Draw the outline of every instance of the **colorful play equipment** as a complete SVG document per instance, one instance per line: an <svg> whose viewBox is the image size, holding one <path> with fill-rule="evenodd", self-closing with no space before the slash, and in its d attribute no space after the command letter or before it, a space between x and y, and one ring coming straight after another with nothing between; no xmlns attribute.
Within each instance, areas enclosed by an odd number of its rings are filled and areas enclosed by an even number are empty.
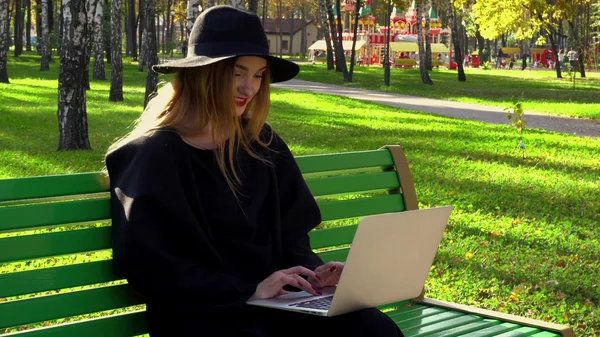
<svg viewBox="0 0 600 337"><path fill-rule="evenodd" d="M371 65L381 64L385 51L388 33L390 34L390 60L398 59L402 51L414 53L415 43L410 46L393 45L398 42L398 36L411 36L416 38L417 15L416 16L417 5L415 0L406 12L394 6L393 10L390 16L390 26L378 25L372 13L372 0L365 0L364 5L359 11L356 52L362 64ZM356 4L355 0L347 0L342 2L340 13L334 10L335 20L340 14L343 28L342 38L345 52L350 53L354 29ZM450 34L450 30L443 28L435 11L432 7L429 12L430 22L430 36L433 47L434 43L439 50L431 52L437 57L437 53L450 53L450 49L441 43L443 34ZM309 50L326 50L325 40L319 40L309 47ZM421 18L424 28L424 17Z"/></svg>

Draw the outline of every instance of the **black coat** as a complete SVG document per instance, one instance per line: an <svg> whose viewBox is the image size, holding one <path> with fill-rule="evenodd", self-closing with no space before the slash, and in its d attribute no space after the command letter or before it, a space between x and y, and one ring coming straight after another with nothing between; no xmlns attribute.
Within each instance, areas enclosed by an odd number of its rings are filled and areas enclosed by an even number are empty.
<svg viewBox="0 0 600 337"><path fill-rule="evenodd" d="M269 151L254 147L274 165L266 164L244 152L238 155L239 171L242 183L238 200L234 197L217 165L213 151L199 149L188 145L174 130L162 130L139 138L111 152L105 159L111 183L111 201L113 244L113 269L116 274L126 278L138 294L142 296L152 310L180 317L225 317L244 309L246 301L254 292L258 284L275 271L297 265L313 269L322 264L322 260L311 250L307 233L321 222L321 214L314 198L311 194L286 143L266 125L260 137L267 140L272 132L274 137Z"/></svg>

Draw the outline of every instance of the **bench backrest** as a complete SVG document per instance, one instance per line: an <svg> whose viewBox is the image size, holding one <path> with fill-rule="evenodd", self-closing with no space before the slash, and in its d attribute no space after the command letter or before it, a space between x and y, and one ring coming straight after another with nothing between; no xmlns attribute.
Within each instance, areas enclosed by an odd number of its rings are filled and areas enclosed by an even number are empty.
<svg viewBox="0 0 600 337"><path fill-rule="evenodd" d="M132 336L146 333L143 303L131 290L124 280L120 280L111 273L110 209L107 178L100 173L75 174L0 180L0 333L26 329L23 333L28 336ZM402 148L398 146L388 146L380 150L296 157L297 162L322 212L323 224L310 233L313 248L319 251L324 260L345 260L358 221L362 216L414 209L418 207L412 178Z"/></svg>

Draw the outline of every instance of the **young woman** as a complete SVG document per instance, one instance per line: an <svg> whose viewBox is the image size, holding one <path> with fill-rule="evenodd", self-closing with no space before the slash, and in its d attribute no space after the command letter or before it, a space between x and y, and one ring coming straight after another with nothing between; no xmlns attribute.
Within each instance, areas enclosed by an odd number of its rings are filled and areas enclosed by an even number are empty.
<svg viewBox="0 0 600 337"><path fill-rule="evenodd" d="M298 72L298 65L269 55L267 39L257 15L226 6L217 6L203 12L192 29L186 58L156 66L154 70L161 73L174 73L174 79L151 100L132 132L111 146L105 158L111 184L114 272L126 278L136 292L146 300L150 336L276 336L300 333L312 336L401 336L401 332L389 318L374 308L329 318L247 306L247 300L269 298L295 290L304 290L316 295L321 287L336 285L345 265L339 261L325 264L310 248L308 232L321 222L320 211L304 180L287 145L266 122L269 109L270 83L292 79Z"/></svg>

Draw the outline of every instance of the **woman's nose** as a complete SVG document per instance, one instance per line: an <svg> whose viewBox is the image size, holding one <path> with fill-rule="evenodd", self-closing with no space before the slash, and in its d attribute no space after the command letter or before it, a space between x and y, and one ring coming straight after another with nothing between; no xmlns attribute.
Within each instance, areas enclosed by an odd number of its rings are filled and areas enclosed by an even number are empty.
<svg viewBox="0 0 600 337"><path fill-rule="evenodd" d="M251 81L249 80L244 80L246 81L242 81L238 87L238 89L239 93L245 95L245 96L249 96L251 95L253 90Z"/></svg>

